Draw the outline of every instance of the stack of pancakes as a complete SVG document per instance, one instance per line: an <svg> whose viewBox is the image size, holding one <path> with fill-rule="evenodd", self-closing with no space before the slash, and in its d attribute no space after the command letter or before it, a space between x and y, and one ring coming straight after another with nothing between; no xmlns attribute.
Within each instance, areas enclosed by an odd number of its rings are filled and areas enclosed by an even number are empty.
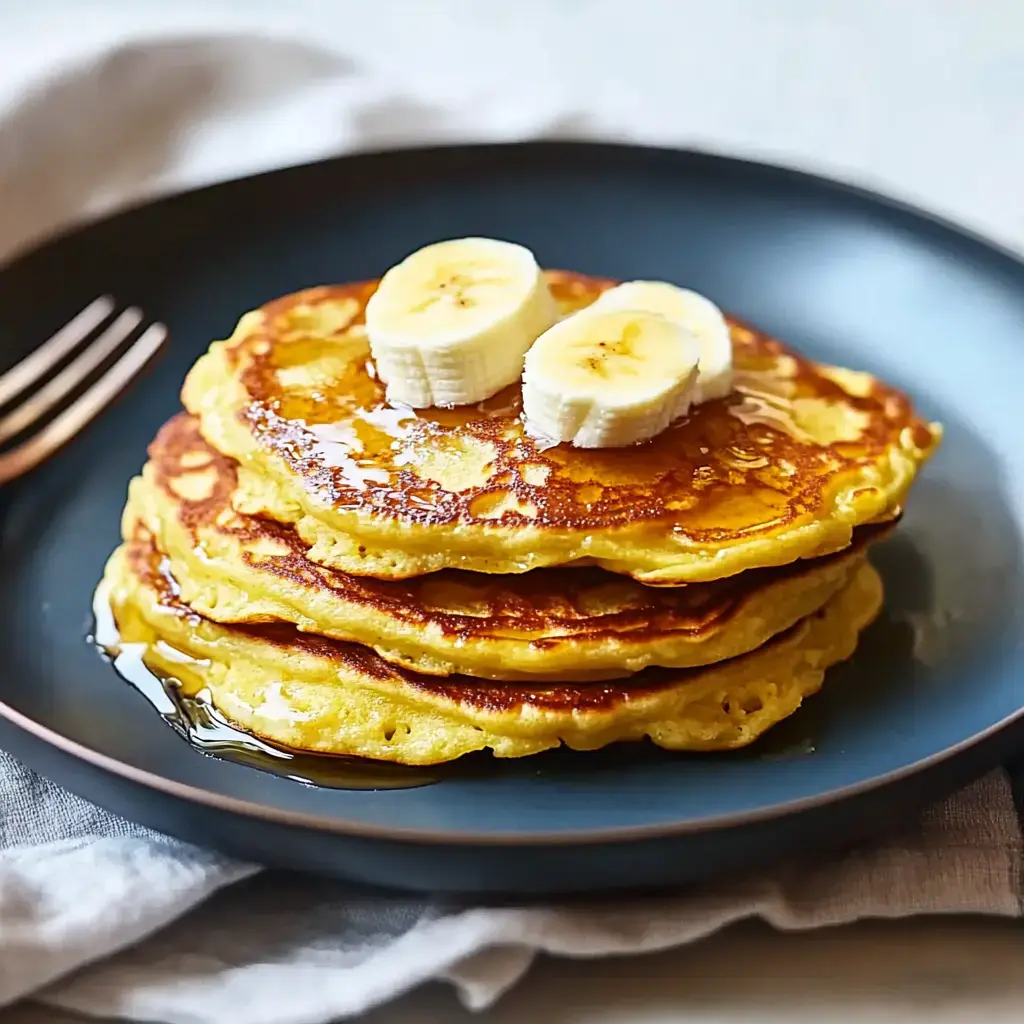
<svg viewBox="0 0 1024 1024"><path fill-rule="evenodd" d="M483 749L511 758L563 745L582 750L646 737L669 749L712 750L747 745L818 689L829 666L848 657L882 603L881 582L864 556L897 519L915 474L939 441L939 429L918 419L905 395L864 374L812 363L753 330L732 322L734 393L704 404L651 441L631 448L588 450L546 444L523 433L517 386L471 408L418 410L389 407L370 358L362 315L374 283L318 288L287 296L244 316L229 340L215 343L191 370L182 392L185 409L161 428L142 474L131 482L122 538L104 577L123 638L145 643L149 667L191 694L200 694L237 726L284 748L430 765ZM583 308L614 282L552 271L548 282L564 314Z"/></svg>

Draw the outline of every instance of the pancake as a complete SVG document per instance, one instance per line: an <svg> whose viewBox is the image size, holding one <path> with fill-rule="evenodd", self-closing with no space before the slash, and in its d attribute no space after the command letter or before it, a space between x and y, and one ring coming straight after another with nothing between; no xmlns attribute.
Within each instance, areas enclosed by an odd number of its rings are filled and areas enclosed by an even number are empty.
<svg viewBox="0 0 1024 1024"><path fill-rule="evenodd" d="M326 569L307 559L306 547L293 528L233 511L232 501L237 485L236 465L206 444L194 418L182 413L168 422L153 441L143 476L132 483L124 520L125 538L143 521L166 555L185 601L204 617L223 623L290 622L307 631L368 645L387 661L428 674L461 674L504 679L591 680L623 677L652 665L684 668L709 664L750 652L819 608L849 582L867 547L886 527L859 527L852 546L840 554L751 572L713 582L654 589L597 568L546 569L505 577L449 569L411 581L379 581Z"/></svg>
<svg viewBox="0 0 1024 1024"><path fill-rule="evenodd" d="M319 287L285 297L243 316L230 339L214 343L186 378L182 399L213 447L242 464L236 501L240 510L295 525L314 562L353 574L399 580L451 567L501 575L585 561L654 585L704 581L840 550L850 544L854 527L897 515L918 469L939 441L940 429L919 419L906 395L863 373L813 363L747 326L731 321L736 391L724 399L709 401L647 443L623 449L584 450L545 444L523 434L518 385L472 407L416 411L388 406L369 357L362 312L375 284ZM583 307L615 282L553 271L548 279L564 314Z"/></svg>
<svg viewBox="0 0 1024 1024"><path fill-rule="evenodd" d="M271 742L293 750L359 756L407 764L427 765L453 760L472 751L488 749L501 758L528 755L563 744L582 751L646 737L672 750L720 750L744 746L798 708L803 699L820 688L826 669L853 653L860 630L876 615L882 599L880 578L865 562L844 589L818 611L756 651L706 669L649 669L624 683L520 685L455 677L440 679L392 666L365 647L305 634L288 625L222 626L198 615L184 603L166 559L147 530L139 525L109 560L105 578L123 642L141 645L148 666L163 677L177 679L188 694L203 694L229 721Z"/></svg>

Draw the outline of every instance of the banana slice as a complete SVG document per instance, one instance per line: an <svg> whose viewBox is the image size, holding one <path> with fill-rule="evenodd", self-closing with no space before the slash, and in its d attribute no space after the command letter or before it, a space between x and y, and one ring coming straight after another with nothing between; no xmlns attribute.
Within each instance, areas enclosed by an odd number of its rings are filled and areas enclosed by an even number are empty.
<svg viewBox="0 0 1024 1024"><path fill-rule="evenodd" d="M557 442L570 441L577 447L622 447L654 437L689 409L697 376L700 350L696 341L682 326L654 313L630 310L594 311L585 316L573 316L558 323L538 338L526 355L523 379L523 408L526 431L534 436Z"/></svg>
<svg viewBox="0 0 1024 1024"><path fill-rule="evenodd" d="M386 384L388 401L417 408L464 405L483 401L520 378L525 354L536 338L557 320L557 307L533 254L521 245L488 238L463 238L434 243L411 254L384 275L365 312L367 334L378 377Z"/></svg>
<svg viewBox="0 0 1024 1024"><path fill-rule="evenodd" d="M726 396L732 389L732 347L728 325L718 307L702 295L665 282L649 281L630 281L617 286L603 293L588 309L592 310L625 309L644 310L659 314L681 325L695 336L700 346L700 365L694 404Z"/></svg>

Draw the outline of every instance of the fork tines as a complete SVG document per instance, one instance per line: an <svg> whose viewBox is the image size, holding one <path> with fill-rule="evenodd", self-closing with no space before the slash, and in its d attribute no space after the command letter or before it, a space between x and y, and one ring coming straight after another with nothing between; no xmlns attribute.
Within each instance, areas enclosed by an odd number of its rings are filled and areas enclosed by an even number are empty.
<svg viewBox="0 0 1024 1024"><path fill-rule="evenodd" d="M129 307L114 316L117 306L111 297L105 295L93 301L31 354L0 377L0 409L19 402L0 416L0 446L38 426L38 431L12 449L0 454L0 484L28 471L77 433L134 378L165 341L167 331L163 323L151 323L139 333L145 315L135 307ZM120 351L120 355L85 392L69 403L71 395ZM42 426L42 420L66 403L66 407ZM60 370L61 362L73 356Z"/></svg>

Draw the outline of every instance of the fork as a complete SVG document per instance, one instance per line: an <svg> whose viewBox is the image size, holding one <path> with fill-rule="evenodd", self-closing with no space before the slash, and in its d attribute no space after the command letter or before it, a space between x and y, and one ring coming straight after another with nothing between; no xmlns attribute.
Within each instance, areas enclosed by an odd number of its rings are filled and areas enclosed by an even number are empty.
<svg viewBox="0 0 1024 1024"><path fill-rule="evenodd" d="M144 320L144 313L136 307L126 308L96 336L96 332L109 320L117 305L111 296L102 296L91 302L48 340L0 378L0 410L8 406L19 396L31 392L21 403L0 417L0 446L24 432L57 407L134 334ZM118 360L86 391L27 439L0 455L0 485L29 472L79 432L142 370L167 338L167 328L163 323L151 322ZM81 347L81 351L49 380L45 379L60 362Z"/></svg>

